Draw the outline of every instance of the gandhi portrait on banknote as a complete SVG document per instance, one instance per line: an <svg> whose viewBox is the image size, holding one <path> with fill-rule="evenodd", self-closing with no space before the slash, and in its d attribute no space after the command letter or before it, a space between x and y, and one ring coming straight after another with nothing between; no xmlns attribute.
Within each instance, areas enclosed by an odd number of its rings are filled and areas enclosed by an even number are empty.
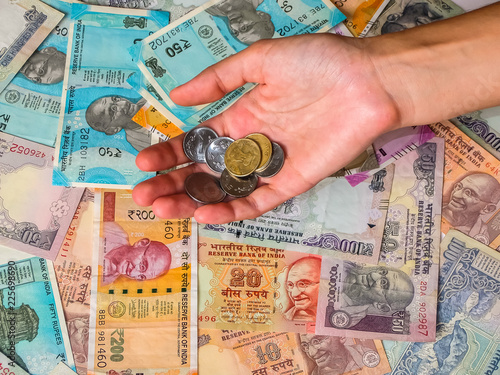
<svg viewBox="0 0 500 375"><path fill-rule="evenodd" d="M35 83L40 84L55 84L60 82L63 80L65 68L66 54L58 50L54 47L46 47L39 50L35 51L21 68L20 71L26 78Z"/></svg>
<svg viewBox="0 0 500 375"><path fill-rule="evenodd" d="M344 276L342 281L341 304L341 309L349 315L350 320L349 325L342 328L349 328L357 324L368 315L377 315L390 316L395 312L405 309L412 301L414 297L414 287L411 278L401 270L384 266L364 266L347 261L344 264Z"/></svg>
<svg viewBox="0 0 500 375"><path fill-rule="evenodd" d="M228 24L229 30L234 37L244 44L249 45L261 39L273 38L275 28L270 15L262 11L256 9L264 0L223 0L205 10L210 14L224 18Z"/></svg>
<svg viewBox="0 0 500 375"><path fill-rule="evenodd" d="M387 18L381 29L381 34L383 34L400 31L429 23L443 18L443 16L431 9L428 2L420 2L410 1L404 8L401 13L390 13Z"/></svg>
<svg viewBox="0 0 500 375"><path fill-rule="evenodd" d="M464 175L455 181L450 189L444 194L442 215L454 228L487 245L491 242L486 221L497 208L500 201L500 183L492 176L486 173L480 172L475 172Z"/></svg>
<svg viewBox="0 0 500 375"><path fill-rule="evenodd" d="M150 132L132 120L132 118L145 103L145 99L140 99L136 102L121 96L116 95L114 96L107 96L96 99L90 104L85 113L86 121L91 128L97 131L105 133L107 135L113 135L123 130L125 131L127 140L138 152L151 145L151 137Z"/></svg>
<svg viewBox="0 0 500 375"><path fill-rule="evenodd" d="M321 268L321 261L319 257L307 256L297 260L290 266L285 283L285 287L289 297L293 305L284 314L285 318L289 320L294 320L315 321L316 316Z"/></svg>
<svg viewBox="0 0 500 375"><path fill-rule="evenodd" d="M358 344L347 344L347 340L345 337L333 336L327 336L311 334L300 334L300 347L302 351L308 359L314 362L313 368L309 375L325 375L342 374L360 369L366 366L374 367L373 361L380 360L378 353L371 348ZM367 363L367 357L373 362Z"/></svg>
<svg viewBox="0 0 500 375"><path fill-rule="evenodd" d="M169 248L164 244L158 241L152 241L144 237L132 245L126 244L115 247L111 250L105 253L103 265L103 274L102 281L103 285L111 283L120 276L124 276L130 279L134 279L140 281L153 279L163 275L169 271L171 262L171 253Z"/></svg>

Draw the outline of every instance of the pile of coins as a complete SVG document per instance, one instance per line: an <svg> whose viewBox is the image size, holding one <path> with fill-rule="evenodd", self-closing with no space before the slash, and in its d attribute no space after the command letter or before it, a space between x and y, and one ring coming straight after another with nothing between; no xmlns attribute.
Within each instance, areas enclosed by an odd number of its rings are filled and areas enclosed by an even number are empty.
<svg viewBox="0 0 500 375"><path fill-rule="evenodd" d="M198 163L205 163L214 172L221 174L219 179L210 174L201 172L190 175L185 182L185 190L192 199L203 204L217 203L223 200L227 194L233 197L244 197L250 194L257 187L258 177L272 177L280 171L284 162L284 151L277 143L271 141L261 133L254 133L237 140L227 137L219 137L215 131L207 127L196 127L189 131L184 138L183 145L184 152L189 159Z"/></svg>

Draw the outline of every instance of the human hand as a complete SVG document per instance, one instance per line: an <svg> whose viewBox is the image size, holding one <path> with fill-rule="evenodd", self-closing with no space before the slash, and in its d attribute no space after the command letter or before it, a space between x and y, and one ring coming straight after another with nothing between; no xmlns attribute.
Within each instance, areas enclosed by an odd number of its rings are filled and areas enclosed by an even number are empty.
<svg viewBox="0 0 500 375"><path fill-rule="evenodd" d="M364 41L327 34L315 34L260 41L240 52L208 68L189 82L171 91L171 97L177 104L188 106L212 102L248 82L260 83L224 112L202 124L215 130L218 135L239 139L251 133L261 133L281 145L285 153L285 162L281 172L270 178L259 178L259 186L249 196L204 206L192 200L184 191L184 182L188 175L202 171L209 172L209 168L202 164L194 164L142 182L134 188L133 197L137 204L151 207L157 216L165 218L195 217L199 223L221 223L258 217L285 201L310 189L321 180L345 166L368 147L377 136L398 126L398 109L392 97L387 93L378 77L377 70L365 49ZM150 171L165 170L189 161L182 149L183 135L150 147L137 154L136 163L141 170Z"/></svg>

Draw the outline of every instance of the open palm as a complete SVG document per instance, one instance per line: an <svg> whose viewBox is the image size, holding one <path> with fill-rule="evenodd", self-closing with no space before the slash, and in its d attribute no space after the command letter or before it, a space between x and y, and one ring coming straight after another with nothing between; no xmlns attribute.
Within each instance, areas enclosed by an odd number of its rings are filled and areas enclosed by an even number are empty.
<svg viewBox="0 0 500 375"><path fill-rule="evenodd" d="M206 165L195 164L152 178L137 185L133 192L134 199L139 205L152 206L155 214L165 218L194 217L200 223L223 223L257 217L289 199L308 190L320 181L346 165L370 145L377 136L398 126L398 112L395 104L379 80L376 68L365 52L363 41L328 34L316 34L261 41L209 68L189 82L171 91L171 98L181 105L194 105L212 102L248 82L260 83L224 112L202 124L215 130L218 135L239 139L251 133L260 132L283 147L286 160L281 171L271 178L260 178L259 186L250 196L203 206L193 201L184 191L184 179L193 172L210 171ZM182 135L166 142L152 146L140 152L135 161L141 170L152 171L167 169L189 161L182 149Z"/></svg>

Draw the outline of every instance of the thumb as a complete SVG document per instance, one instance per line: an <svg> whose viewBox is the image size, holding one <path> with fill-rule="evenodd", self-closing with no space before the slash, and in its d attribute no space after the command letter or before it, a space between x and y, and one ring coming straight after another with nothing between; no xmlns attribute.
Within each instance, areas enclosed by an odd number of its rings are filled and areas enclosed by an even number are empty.
<svg viewBox="0 0 500 375"><path fill-rule="evenodd" d="M203 104L212 102L222 98L226 94L250 82L257 83L263 83L263 78L262 67L266 51L270 48L270 44L268 40L263 40L253 44L242 51L235 54L205 69L198 75L186 83L175 88L170 93L170 97L176 104L184 106L190 106Z"/></svg>

